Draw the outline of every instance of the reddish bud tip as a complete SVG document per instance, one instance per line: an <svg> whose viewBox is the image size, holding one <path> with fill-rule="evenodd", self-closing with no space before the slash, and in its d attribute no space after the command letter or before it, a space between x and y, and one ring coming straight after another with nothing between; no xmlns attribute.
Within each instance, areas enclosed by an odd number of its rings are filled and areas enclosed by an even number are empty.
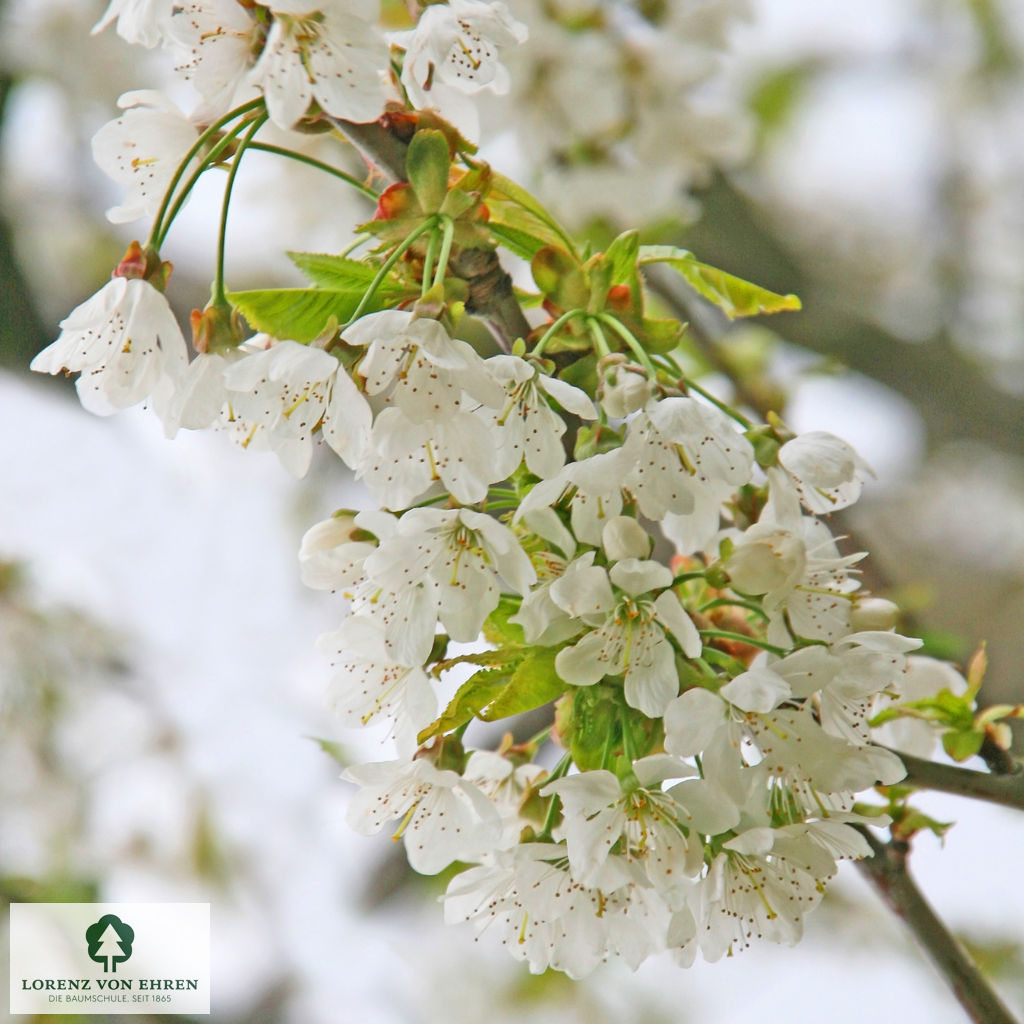
<svg viewBox="0 0 1024 1024"><path fill-rule="evenodd" d="M393 220L413 211L417 206L414 192L408 183L400 182L390 186L378 197L378 203L373 220Z"/></svg>
<svg viewBox="0 0 1024 1024"><path fill-rule="evenodd" d="M630 286L623 284L611 286L608 292L607 301L607 307L615 311L624 312L629 310L632 296Z"/></svg>

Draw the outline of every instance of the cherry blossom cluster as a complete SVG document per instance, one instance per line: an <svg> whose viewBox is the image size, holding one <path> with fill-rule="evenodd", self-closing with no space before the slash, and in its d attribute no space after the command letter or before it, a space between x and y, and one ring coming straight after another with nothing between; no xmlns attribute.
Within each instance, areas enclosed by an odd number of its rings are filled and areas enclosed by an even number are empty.
<svg viewBox="0 0 1024 1024"><path fill-rule="evenodd" d="M872 726L876 713L906 697L967 684L913 655L920 642L896 633L897 608L862 591L856 570L863 554L843 554L827 518L858 500L868 466L846 442L820 431L795 436L776 415L756 424L685 372L685 326L648 310L643 268L661 262L732 316L794 309L798 303L707 266L682 249L644 246L628 231L598 254L578 246L537 200L483 163L448 118L464 122L467 98L482 87L509 88L499 51L522 40L523 29L501 4L460 0L427 6L413 29L390 37L395 70L368 3L114 0L104 19L132 42L169 47L210 108L193 130L159 99L142 93L97 138L97 156L129 189L115 216L156 215L148 242L132 244L110 282L63 321L61 336L32 362L43 373L76 372L82 404L101 415L147 401L171 437L182 429L220 428L247 448L269 450L300 477L323 442L367 489L375 509L338 512L308 530L299 553L303 580L345 602L340 626L320 641L333 658L332 702L347 726L383 726L395 739L393 760L350 766L352 826L369 834L392 827L418 872L458 868L444 898L446 919L495 934L536 972L555 967L577 978L614 955L633 966L666 949L682 964L718 958L759 938L793 944L841 860L871 853L861 829L888 820L857 795L904 778L903 762L878 739L927 752L933 741L926 720ZM237 168L268 119L284 127L321 122L344 135L348 121L377 131L389 150L371 169L393 177L361 233L377 245L365 256L293 253L311 288L229 293L220 262L209 307L192 315L192 353L165 296L171 269L158 250L193 181L211 167L227 168L226 207ZM498 262L499 248L529 266L536 292L516 294ZM495 721L506 722L504 739L487 735ZM154 134L136 133L135 111ZM176 151L150 159L160 141Z"/></svg>
<svg viewBox="0 0 1024 1024"><path fill-rule="evenodd" d="M734 166L750 150L751 128L739 104L728 99L719 77L727 38L748 12L746 0L707 0L651 3L628 0L510 0L513 13L531 27L528 42L508 52L517 117L511 125L521 151L530 155L522 173L544 201L572 226L600 220L624 229L667 216L693 215L686 192L704 181L712 167Z"/></svg>

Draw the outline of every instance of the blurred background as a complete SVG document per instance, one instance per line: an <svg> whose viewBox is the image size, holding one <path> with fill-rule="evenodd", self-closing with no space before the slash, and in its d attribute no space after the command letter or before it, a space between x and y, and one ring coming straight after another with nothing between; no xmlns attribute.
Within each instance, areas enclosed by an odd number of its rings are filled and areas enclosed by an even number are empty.
<svg viewBox="0 0 1024 1024"><path fill-rule="evenodd" d="M326 707L330 667L313 642L340 619L341 607L299 586L295 554L304 529L339 506L367 506L336 460L317 459L307 480L292 481L269 455L248 454L210 433L168 441L143 409L102 421L81 411L68 381L32 378L26 366L72 308L98 288L144 223L113 228L103 217L120 192L92 163L89 142L125 90L164 85L186 111L194 101L173 78L167 54L127 46L112 33L88 36L104 5L100 0L0 0L0 902L201 900L213 904L214 1020L326 1024L500 1020L616 1022L862 1021L867 999L875 1022L962 1020L957 1004L847 864L796 950L763 947L688 971L650 962L635 975L613 963L582 984L554 975L533 978L501 951L440 923L442 880L410 876L388 839L366 840L347 831L341 763L389 756L386 737L345 734ZM906 607L905 631L926 637L928 652L960 662L984 639L991 657L985 701L1024 701L1024 146L1024 6L1004 0L510 0L532 39L510 59L513 95L485 99L483 153L598 243L642 223L646 240L684 245L705 261L804 301L803 313L729 326L661 280L651 280L664 305L689 318L703 371L753 409L778 409L794 429L829 429L856 444L877 475L838 530L872 555L867 584ZM928 793L917 802L937 819L958 822L945 838L918 837L911 864L924 889L993 976L1010 1005L1024 1010L1019 854L1024 831L1012 812ZM256 156L242 172L229 237L229 286L258 287L294 275L284 249L339 251L371 211L336 183ZM220 182L208 175L162 253L176 264L171 294L183 319L207 300ZM359 168L338 143L309 138L302 143ZM405 7L384 3L385 15L401 26Z"/></svg>

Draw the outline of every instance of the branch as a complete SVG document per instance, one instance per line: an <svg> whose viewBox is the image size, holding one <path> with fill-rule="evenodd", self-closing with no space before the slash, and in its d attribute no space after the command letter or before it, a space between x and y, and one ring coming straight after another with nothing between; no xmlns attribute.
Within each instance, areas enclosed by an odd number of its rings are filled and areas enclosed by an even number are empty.
<svg viewBox="0 0 1024 1024"><path fill-rule="evenodd" d="M378 171L390 184L406 180L405 166L408 141L401 138L378 121L370 123L357 123L323 114L325 120L350 141L370 165Z"/></svg>
<svg viewBox="0 0 1024 1024"><path fill-rule="evenodd" d="M511 277L501 266L495 251L467 249L454 254L450 264L453 271L467 282L470 290L466 310L488 321L507 352L517 338L527 336L531 329L515 296ZM390 182L405 181L408 141L380 122L361 124L327 116L326 120L340 132L358 149L362 156Z"/></svg>
<svg viewBox="0 0 1024 1024"><path fill-rule="evenodd" d="M468 312L477 314L487 319L497 332L507 352L517 338L526 338L531 329L515 296L511 277L500 265L497 254L494 250L465 249L453 256L450 265L455 273L469 283L469 297L466 307Z"/></svg>
<svg viewBox="0 0 1024 1024"><path fill-rule="evenodd" d="M983 772L934 762L894 751L903 762L908 774L901 784L931 789L955 795L979 799L1024 811L1024 766L1012 760L1012 770L1001 774Z"/></svg>
<svg viewBox="0 0 1024 1024"><path fill-rule="evenodd" d="M971 959L963 947L940 920L917 887L907 869L908 843L901 841L881 842L865 828L857 827L872 848L874 856L857 861L857 865L892 911L903 920L951 988L970 1019L977 1024L1019 1024Z"/></svg>

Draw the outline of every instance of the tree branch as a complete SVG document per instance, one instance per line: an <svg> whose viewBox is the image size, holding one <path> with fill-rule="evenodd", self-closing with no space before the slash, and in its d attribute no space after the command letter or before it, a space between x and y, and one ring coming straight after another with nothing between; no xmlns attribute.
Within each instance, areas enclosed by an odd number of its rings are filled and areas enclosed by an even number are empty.
<svg viewBox="0 0 1024 1024"><path fill-rule="evenodd" d="M982 772L951 765L942 764L894 751L907 768L907 775L902 784L979 799L1024 811L1024 769L1019 762L1013 761L1014 770L1000 774Z"/></svg>
<svg viewBox="0 0 1024 1024"><path fill-rule="evenodd" d="M909 874L906 863L910 845L902 841L881 842L865 828L858 828L873 850L874 856L857 862L858 867L871 883L888 907L902 919L949 985L970 1019L977 1024L1019 1024L960 944L937 916Z"/></svg>

